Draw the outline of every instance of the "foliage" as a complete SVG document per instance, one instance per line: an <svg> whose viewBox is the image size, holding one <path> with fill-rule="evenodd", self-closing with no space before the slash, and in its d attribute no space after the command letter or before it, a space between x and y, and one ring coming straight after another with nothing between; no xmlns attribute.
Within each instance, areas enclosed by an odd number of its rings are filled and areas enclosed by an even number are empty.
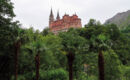
<svg viewBox="0 0 130 80"><path fill-rule="evenodd" d="M114 80L121 79L121 63L117 54L116 53L115 54L113 50L109 50L105 52L104 51L105 61L105 72L106 76L105 74L105 80ZM115 75L115 73L116 73L116 74Z"/></svg>
<svg viewBox="0 0 130 80"><path fill-rule="evenodd" d="M71 28L66 32L61 32L57 35L52 34L49 30L49 28L45 28L41 33L39 30L34 30L32 27L28 29L23 29L18 21L13 22L13 17L15 17L15 15L13 11L13 4L9 1L11 0L0 0L0 63L1 61L0 68L0 80L7 80L14 79L14 46L13 44L20 40L22 44L20 50L19 58L18 63L18 80L34 80L35 78L36 73L35 62L35 56L39 51L40 55L40 80L67 80L69 79L69 75L68 71L70 66L68 64L72 63L71 67L73 68L73 72L74 80L98 80L98 51L103 49L103 53L105 61L105 80L129 80L130 78L130 54L129 56L130 48L130 26L125 26L126 28L120 31L117 26L113 24L105 25L101 24L100 22L93 19L90 19L89 23L85 25L85 27L79 29L75 29Z"/></svg>
<svg viewBox="0 0 130 80"><path fill-rule="evenodd" d="M130 66L126 66L122 65L121 67L122 75L123 73L123 78L121 79L125 80L129 80L130 78Z"/></svg>
<svg viewBox="0 0 130 80"><path fill-rule="evenodd" d="M44 29L41 33L44 37L45 36L49 34L53 34L51 31L50 33L50 29L48 27Z"/></svg>
<svg viewBox="0 0 130 80"><path fill-rule="evenodd" d="M81 51L82 50L83 51L87 51L87 49L89 46L87 44L87 40L86 42L85 38L82 37L78 35L78 34L75 29L71 29L67 32L68 33L64 32L58 35L62 38L62 40L63 50L69 52L77 53Z"/></svg>
<svg viewBox="0 0 130 80"><path fill-rule="evenodd" d="M45 73L47 74L43 74L41 80L43 79L44 80L68 80L68 79L67 75L68 77L67 73L68 75L67 71L63 70L65 69L60 68L58 69L50 70Z"/></svg>
<svg viewBox="0 0 130 80"><path fill-rule="evenodd" d="M12 21L14 16L15 16L14 12L13 11L13 5L11 1L9 0L0 0L0 62L1 60L0 69L0 79L3 80L8 80L10 79L14 69L13 68L13 54L14 50L13 47L13 43L16 38L14 35L17 34L14 32L18 30L14 29L15 24L17 27L17 22L14 22Z"/></svg>

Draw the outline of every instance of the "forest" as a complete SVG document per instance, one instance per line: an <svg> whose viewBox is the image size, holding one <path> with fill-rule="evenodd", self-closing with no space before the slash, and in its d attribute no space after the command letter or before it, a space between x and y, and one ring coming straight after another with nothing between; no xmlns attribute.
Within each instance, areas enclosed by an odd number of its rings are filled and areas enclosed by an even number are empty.
<svg viewBox="0 0 130 80"><path fill-rule="evenodd" d="M114 24L102 24L94 19L90 19L90 20L86 25L81 28L77 29L70 28L67 32L60 32L56 35L51 32L50 32L49 28L45 28L45 29L41 31L37 30L34 30L33 27L26 29L21 27L21 25L19 21L13 21L13 18L15 18L15 14L13 10L13 5L10 0L0 0L0 80L130 80L130 25L127 25L125 29L118 29L118 26Z"/></svg>

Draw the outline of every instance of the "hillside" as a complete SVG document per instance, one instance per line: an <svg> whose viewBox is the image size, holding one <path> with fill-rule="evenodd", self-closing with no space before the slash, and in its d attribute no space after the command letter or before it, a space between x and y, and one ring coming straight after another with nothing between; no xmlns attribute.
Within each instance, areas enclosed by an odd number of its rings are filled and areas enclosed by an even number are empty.
<svg viewBox="0 0 130 80"><path fill-rule="evenodd" d="M123 29L127 27L129 24L130 26L130 10L129 10L125 12L118 13L114 16L111 18L107 20L106 20L105 24L109 24L113 23L117 25L119 28L119 29Z"/></svg>

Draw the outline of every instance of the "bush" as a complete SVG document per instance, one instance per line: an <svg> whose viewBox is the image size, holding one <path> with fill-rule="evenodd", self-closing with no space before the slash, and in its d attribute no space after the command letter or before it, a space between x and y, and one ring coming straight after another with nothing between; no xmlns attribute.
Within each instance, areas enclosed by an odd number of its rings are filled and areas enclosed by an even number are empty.
<svg viewBox="0 0 130 80"><path fill-rule="evenodd" d="M65 69L59 68L61 69L50 70L46 72L46 73L42 75L42 79L40 80L68 80L68 75L67 71L63 70Z"/></svg>

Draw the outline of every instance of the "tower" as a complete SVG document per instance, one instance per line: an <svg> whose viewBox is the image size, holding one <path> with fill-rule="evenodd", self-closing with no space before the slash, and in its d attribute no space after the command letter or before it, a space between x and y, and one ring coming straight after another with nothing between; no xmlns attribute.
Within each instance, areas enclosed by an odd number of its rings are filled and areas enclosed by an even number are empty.
<svg viewBox="0 0 130 80"><path fill-rule="evenodd" d="M58 10L56 19L59 20L60 20L59 12Z"/></svg>
<svg viewBox="0 0 130 80"><path fill-rule="evenodd" d="M54 20L54 17L53 12L51 7L51 10L49 18L49 27L50 25Z"/></svg>
<svg viewBox="0 0 130 80"><path fill-rule="evenodd" d="M81 19L77 17L79 16L76 15L76 12L74 15L70 16L69 15L65 13L65 15L61 18L60 19L59 11L57 11L57 15L55 20L54 17L52 9L50 10L49 23L49 28L52 33L57 34L62 31L65 32L63 31L68 31L69 28L81 28L82 24L81 23Z"/></svg>

